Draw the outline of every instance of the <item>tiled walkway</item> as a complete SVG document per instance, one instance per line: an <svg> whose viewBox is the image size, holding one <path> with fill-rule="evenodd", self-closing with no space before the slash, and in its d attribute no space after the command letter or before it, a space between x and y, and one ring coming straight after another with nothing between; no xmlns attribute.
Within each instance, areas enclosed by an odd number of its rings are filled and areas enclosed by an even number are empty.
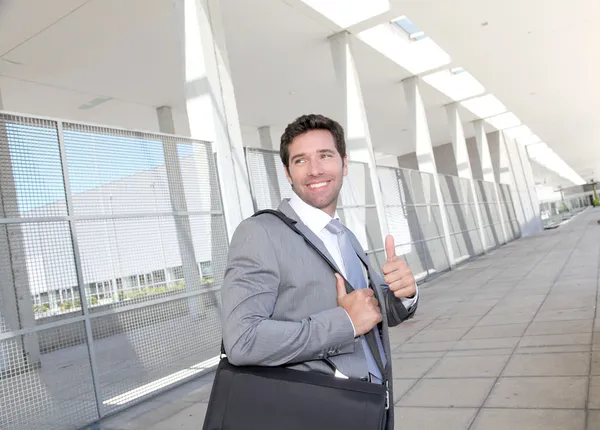
<svg viewBox="0 0 600 430"><path fill-rule="evenodd" d="M600 430L600 320L595 320L598 294L600 235L600 210L589 209L561 228L512 243L462 266L423 286L418 317L392 330L396 399L396 430L502 430L506 429L585 430ZM202 424L212 376L208 375L111 418L95 429L200 429Z"/></svg>

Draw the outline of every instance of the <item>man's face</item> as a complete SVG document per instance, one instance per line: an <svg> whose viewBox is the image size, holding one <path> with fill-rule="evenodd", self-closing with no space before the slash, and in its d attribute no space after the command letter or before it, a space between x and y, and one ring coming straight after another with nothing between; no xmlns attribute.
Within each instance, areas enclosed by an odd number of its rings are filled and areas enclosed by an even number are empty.
<svg viewBox="0 0 600 430"><path fill-rule="evenodd" d="M312 130L294 138L289 146L289 167L286 171L286 175L295 192L304 202L333 216L337 205L337 199L343 183L343 177L347 175L347 157L342 158L336 148L333 135L328 130Z"/></svg>

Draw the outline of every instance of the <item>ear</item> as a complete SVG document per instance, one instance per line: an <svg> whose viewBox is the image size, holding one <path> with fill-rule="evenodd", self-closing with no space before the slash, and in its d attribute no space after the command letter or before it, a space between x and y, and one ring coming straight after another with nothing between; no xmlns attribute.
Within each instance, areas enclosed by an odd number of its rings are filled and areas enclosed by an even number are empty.
<svg viewBox="0 0 600 430"><path fill-rule="evenodd" d="M347 155L343 157L343 176L347 176L348 174L348 159Z"/></svg>

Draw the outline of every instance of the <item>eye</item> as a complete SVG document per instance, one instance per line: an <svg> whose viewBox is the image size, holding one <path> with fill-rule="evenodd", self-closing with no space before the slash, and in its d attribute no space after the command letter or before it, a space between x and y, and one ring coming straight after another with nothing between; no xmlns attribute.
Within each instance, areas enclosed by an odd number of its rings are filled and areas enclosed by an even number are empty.
<svg viewBox="0 0 600 430"><path fill-rule="evenodd" d="M321 158L330 158L333 156L330 154L321 154Z"/></svg>
<svg viewBox="0 0 600 430"><path fill-rule="evenodd" d="M306 161L303 159L296 159L294 162L294 164L301 164L299 163Z"/></svg>

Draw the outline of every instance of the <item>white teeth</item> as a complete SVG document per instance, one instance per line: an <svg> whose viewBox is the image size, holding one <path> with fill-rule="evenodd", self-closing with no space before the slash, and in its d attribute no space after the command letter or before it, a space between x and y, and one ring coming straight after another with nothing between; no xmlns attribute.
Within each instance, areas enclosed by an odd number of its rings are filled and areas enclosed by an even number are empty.
<svg viewBox="0 0 600 430"><path fill-rule="evenodd" d="M319 188L324 186L327 185L327 182L321 182L323 183L313 184L308 185L308 187L315 189L313 188Z"/></svg>

